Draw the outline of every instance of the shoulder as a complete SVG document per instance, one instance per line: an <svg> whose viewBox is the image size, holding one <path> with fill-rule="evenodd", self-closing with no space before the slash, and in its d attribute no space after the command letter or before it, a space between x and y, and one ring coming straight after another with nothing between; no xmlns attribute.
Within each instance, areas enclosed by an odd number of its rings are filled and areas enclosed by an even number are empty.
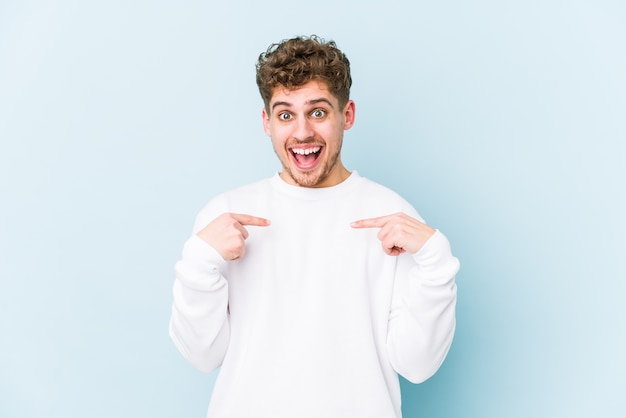
<svg viewBox="0 0 626 418"><path fill-rule="evenodd" d="M411 206L402 196L392 189L374 181L360 176L358 186L358 191L361 198L369 200L383 200L392 205L407 206Z"/></svg>
<svg viewBox="0 0 626 418"><path fill-rule="evenodd" d="M256 182L241 186L219 194L210 199L200 211L197 216L194 227L194 233L201 229L217 217L223 213L229 212L246 213L256 216L264 216L255 209L261 198L268 195L270 187L270 183L269 179L264 179Z"/></svg>
<svg viewBox="0 0 626 418"><path fill-rule="evenodd" d="M368 216L380 216L398 212L403 212L418 219L422 220L413 205L392 189L379 183L361 176L358 183L358 197L359 203L367 212L375 213Z"/></svg>
<svg viewBox="0 0 626 418"><path fill-rule="evenodd" d="M259 195L266 194L271 187L270 179L265 179L244 185L218 195L213 199L230 201L235 200L247 200L252 199Z"/></svg>
<svg viewBox="0 0 626 418"><path fill-rule="evenodd" d="M379 183L364 177L359 177L359 185L362 190L372 193L378 196L383 196L398 200L404 200L399 194L392 189Z"/></svg>

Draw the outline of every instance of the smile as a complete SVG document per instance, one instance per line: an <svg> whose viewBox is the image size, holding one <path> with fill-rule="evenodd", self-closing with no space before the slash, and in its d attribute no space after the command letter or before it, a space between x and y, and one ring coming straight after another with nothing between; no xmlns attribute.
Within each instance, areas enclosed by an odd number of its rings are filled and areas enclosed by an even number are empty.
<svg viewBox="0 0 626 418"><path fill-rule="evenodd" d="M295 147L290 149L291 153L296 164L299 169L307 170L313 168L317 163L319 157L321 153L322 147L320 146L314 146L312 147Z"/></svg>

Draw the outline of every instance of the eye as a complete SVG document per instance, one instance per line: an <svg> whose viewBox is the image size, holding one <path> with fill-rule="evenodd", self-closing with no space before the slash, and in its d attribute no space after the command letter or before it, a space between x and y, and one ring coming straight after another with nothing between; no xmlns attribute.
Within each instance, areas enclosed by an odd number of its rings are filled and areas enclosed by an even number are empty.
<svg viewBox="0 0 626 418"><path fill-rule="evenodd" d="M291 119L292 117L293 116L289 113L287 112L283 112L278 115L278 118L283 121L287 121Z"/></svg>
<svg viewBox="0 0 626 418"><path fill-rule="evenodd" d="M326 111L322 109L315 109L311 114L313 118L318 118L318 119L323 117L326 115Z"/></svg>

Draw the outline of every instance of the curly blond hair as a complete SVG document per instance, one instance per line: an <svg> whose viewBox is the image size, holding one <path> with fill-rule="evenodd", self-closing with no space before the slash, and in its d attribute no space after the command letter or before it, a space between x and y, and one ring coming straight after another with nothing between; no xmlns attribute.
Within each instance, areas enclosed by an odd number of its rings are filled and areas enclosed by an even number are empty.
<svg viewBox="0 0 626 418"><path fill-rule="evenodd" d="M315 35L309 37L301 36L286 40L270 45L266 51L260 54L256 66L256 81L267 111L269 112L269 103L276 87L283 87L290 90L303 85L312 80L323 82L327 85L330 91L338 100L342 108L349 100L352 81L350 73L350 63L344 53L338 49L334 41L327 41Z"/></svg>

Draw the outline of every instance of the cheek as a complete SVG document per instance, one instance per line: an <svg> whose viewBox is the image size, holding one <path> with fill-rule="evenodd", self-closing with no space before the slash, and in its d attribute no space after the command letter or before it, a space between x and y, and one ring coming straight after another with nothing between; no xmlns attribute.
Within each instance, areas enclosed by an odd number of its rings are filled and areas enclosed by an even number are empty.
<svg viewBox="0 0 626 418"><path fill-rule="evenodd" d="M326 142L330 144L334 144L339 142L343 134L343 129L339 126L331 126L326 128L323 132L319 133L325 138Z"/></svg>
<svg viewBox="0 0 626 418"><path fill-rule="evenodd" d="M282 132L278 129L271 127L268 131L273 143L277 144L283 142L284 133Z"/></svg>
<svg viewBox="0 0 626 418"><path fill-rule="evenodd" d="M272 133L271 139L272 145L274 149L277 153L285 153L285 141L282 140L278 137L277 137L275 132Z"/></svg>

